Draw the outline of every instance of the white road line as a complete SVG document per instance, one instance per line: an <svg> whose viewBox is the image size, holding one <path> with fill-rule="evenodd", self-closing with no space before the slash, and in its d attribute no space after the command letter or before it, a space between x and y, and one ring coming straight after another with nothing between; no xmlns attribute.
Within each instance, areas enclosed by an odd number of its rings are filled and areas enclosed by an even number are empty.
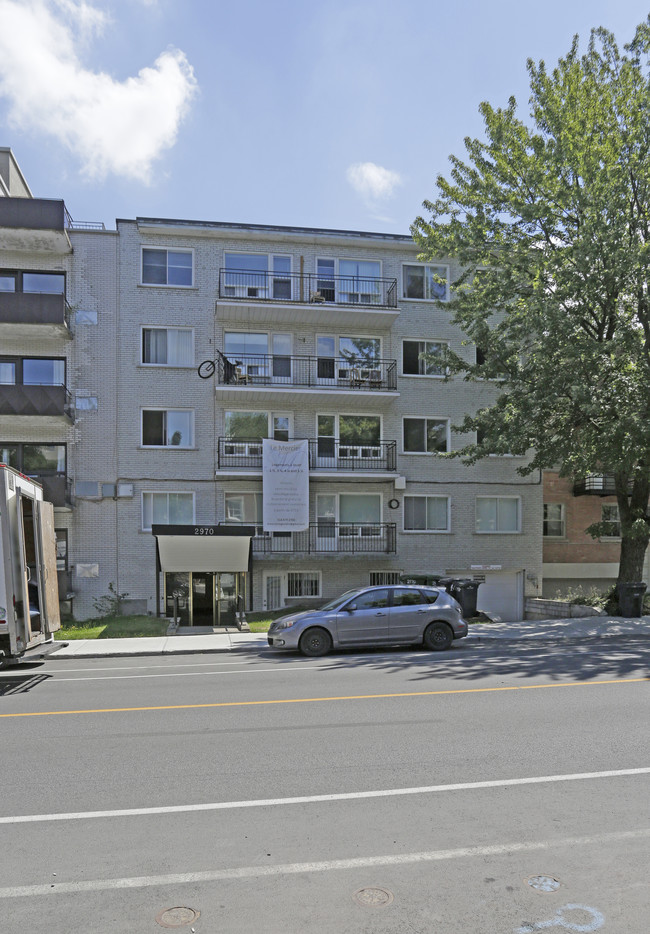
<svg viewBox="0 0 650 934"><path fill-rule="evenodd" d="M101 680L131 680L135 679L184 677L197 676L242 674L264 672L284 673L288 672L298 673L329 668L328 664L319 666L288 668L250 668L231 671L181 672L168 672L156 674L114 675L87 676L71 678L55 676L49 679L47 683L92 681Z"/></svg>
<svg viewBox="0 0 650 934"><path fill-rule="evenodd" d="M291 805L425 794L493 788L632 776L650 774L650 767L641 768L509 779L368 791L267 799L263 799L143 808L12 816L0 817L0 824L13 824L153 815Z"/></svg>
<svg viewBox="0 0 650 934"><path fill-rule="evenodd" d="M166 666L162 663L157 665L147 664L149 665L109 666L82 668L70 668L60 669L65 673L89 672L106 671L130 671L163 669ZM243 664L241 659L225 661L216 661L197 663L186 663L172 662L172 657L164 656L171 663L169 667L185 668L194 667L207 667L239 665Z"/></svg>
<svg viewBox="0 0 650 934"><path fill-rule="evenodd" d="M238 880L338 870L346 870L382 866L399 866L417 863L445 861L456 859L510 855L523 852L579 846L604 845L650 837L650 829L637 830L581 837L524 843L513 843L401 854L363 857L312 862L254 866L196 872L82 881L0 888L0 899L58 895L122 889L135 889L149 887L232 880Z"/></svg>

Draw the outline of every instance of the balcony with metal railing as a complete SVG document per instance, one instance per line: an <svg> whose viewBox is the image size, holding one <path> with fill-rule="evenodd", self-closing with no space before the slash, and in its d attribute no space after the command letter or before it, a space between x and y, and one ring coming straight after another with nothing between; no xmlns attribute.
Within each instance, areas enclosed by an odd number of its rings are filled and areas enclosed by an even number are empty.
<svg viewBox="0 0 650 934"><path fill-rule="evenodd" d="M383 554L396 552L396 523L339 523L324 519L309 524L309 528L303 531L282 533L265 532L260 528L256 529L256 534L252 540L252 551L255 556L273 556L302 554L337 555L341 554L350 555Z"/></svg>
<svg viewBox="0 0 650 934"><path fill-rule="evenodd" d="M582 495L611 496L616 496L615 479L614 474L592 474L574 482L573 489L573 494L576 496ZM628 496L632 491L632 481L628 485Z"/></svg>
<svg viewBox="0 0 650 934"><path fill-rule="evenodd" d="M375 327L389 327L399 314L397 303L397 280L393 278L350 276L325 276L313 273L284 273L261 271L242 271L222 268L219 275L218 314L234 321L272 320L278 322L295 322L299 319L307 323L369 325ZM302 306L299 313L296 305Z"/></svg>
<svg viewBox="0 0 650 934"><path fill-rule="evenodd" d="M336 472L337 476L342 473L363 474L394 473L397 468L396 441L362 442L346 442L327 437L316 439L308 439L309 469L313 472ZM231 472L262 473L262 438L237 438L219 437L218 442L218 473Z"/></svg>
<svg viewBox="0 0 650 934"><path fill-rule="evenodd" d="M71 509L73 505L72 482L64 473L59 472L57 473L29 474L37 482L42 485L44 498L57 508L66 509Z"/></svg>
<svg viewBox="0 0 650 934"><path fill-rule="evenodd" d="M214 374L216 389L221 398L231 400L272 395L278 401L290 401L299 391L347 394L354 392L356 397L364 396L379 400L383 396L391 401L397 394L397 362L393 359L358 360L345 357L292 356L264 354L243 354L231 359L220 353L216 360L202 362L198 373L206 379Z"/></svg>
<svg viewBox="0 0 650 934"><path fill-rule="evenodd" d="M0 337L24 338L35 337L40 338L57 337L71 338L71 309L64 295L59 293L0 291Z"/></svg>

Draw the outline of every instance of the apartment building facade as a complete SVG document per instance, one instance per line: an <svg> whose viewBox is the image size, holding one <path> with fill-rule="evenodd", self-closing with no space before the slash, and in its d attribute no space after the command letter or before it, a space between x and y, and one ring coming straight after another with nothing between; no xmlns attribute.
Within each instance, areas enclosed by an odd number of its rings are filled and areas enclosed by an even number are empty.
<svg viewBox="0 0 650 934"><path fill-rule="evenodd" d="M257 610L320 601L352 586L395 583L404 574L436 574L480 579L479 606L510 619L523 617L523 596L541 593L542 478L518 476L519 458L493 456L470 468L448 455L466 443L451 427L494 396L493 385L448 378L430 356L444 343L470 359L475 350L452 325L444 306L456 270L450 262L420 263L411 237L375 233L147 218L119 219L114 230L64 219L56 253L44 251L42 235L27 238L16 252L18 226L4 228L0 197L1 276L28 271L64 276L67 321L55 333L4 320L0 290L0 326L9 335L0 352L0 369L14 357L23 363L0 379L0 389L16 392L18 373L39 372L54 383L64 371L70 403L54 425L22 410L2 415L0 445L19 445L25 473L37 467L29 443L61 445L49 456L64 475L68 498L57 510L76 617L92 616L93 604L113 584L135 610L171 614L174 598L184 624L221 624L231 621L233 609ZM263 439L307 441L309 521L300 531L270 531L264 528ZM30 199L15 190L6 202L16 211ZM5 289L21 307L18 290Z"/></svg>

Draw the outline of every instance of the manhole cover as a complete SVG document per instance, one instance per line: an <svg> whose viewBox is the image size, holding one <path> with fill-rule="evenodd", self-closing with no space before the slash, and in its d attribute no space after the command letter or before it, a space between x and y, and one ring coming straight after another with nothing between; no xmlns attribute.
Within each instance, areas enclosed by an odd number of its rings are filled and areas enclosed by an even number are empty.
<svg viewBox="0 0 650 934"><path fill-rule="evenodd" d="M529 886L540 892L549 893L557 891L560 888L561 884L558 880L553 877L545 875L535 875L526 880Z"/></svg>
<svg viewBox="0 0 650 934"><path fill-rule="evenodd" d="M363 906L387 906L393 902L393 894L389 891L382 888L374 887L367 887L356 891L353 895L353 899L359 904Z"/></svg>
<svg viewBox="0 0 650 934"><path fill-rule="evenodd" d="M200 912L187 907L171 907L160 912L155 919L158 924L167 928L174 928L186 925L196 920L200 916Z"/></svg>

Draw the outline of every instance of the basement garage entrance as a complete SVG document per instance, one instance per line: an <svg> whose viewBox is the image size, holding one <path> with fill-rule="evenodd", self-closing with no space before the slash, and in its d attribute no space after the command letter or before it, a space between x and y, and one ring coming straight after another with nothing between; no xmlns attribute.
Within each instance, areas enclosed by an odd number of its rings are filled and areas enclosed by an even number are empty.
<svg viewBox="0 0 650 934"><path fill-rule="evenodd" d="M236 626L238 614L244 613L248 600L248 586L250 563L252 529L214 526L188 526L154 525L152 529L157 545L158 607L161 607L160 582L162 577L162 604L164 616L172 618L176 604L181 626Z"/></svg>

